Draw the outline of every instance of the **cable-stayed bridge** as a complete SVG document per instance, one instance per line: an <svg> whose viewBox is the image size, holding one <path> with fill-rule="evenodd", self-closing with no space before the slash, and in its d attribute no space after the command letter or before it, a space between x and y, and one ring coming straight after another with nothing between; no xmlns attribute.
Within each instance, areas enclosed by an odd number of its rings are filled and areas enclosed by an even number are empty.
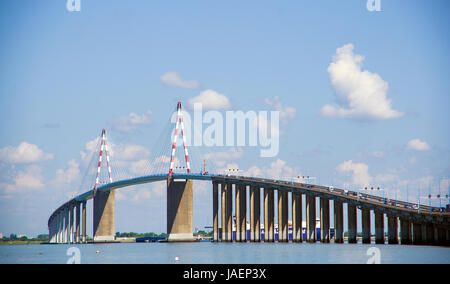
<svg viewBox="0 0 450 284"><path fill-rule="evenodd" d="M222 173L210 166L207 172L204 163L204 155L194 152L190 153L187 145L181 103L178 102L175 127L169 121L149 158L141 161L130 175L129 164L115 164L110 154L114 149L109 148L105 129L101 133L96 146L98 156L92 156L82 187L85 192L67 201L54 211L48 221L50 243L83 243L87 241L86 226L86 207L89 200L93 200L93 237L95 242L104 242L115 241L115 189L161 181L167 181L167 233L169 242L186 241L193 241L193 180L212 181L213 209L212 215L213 231L213 241L232 242L290 242L289 232L292 231L292 242L305 242L344 243L344 232L348 232L347 243L358 243L358 228L362 228L362 242L370 244L374 234L376 244L405 244L450 245L450 213L444 211L440 208L385 198L368 194L303 182L270 179L262 177L252 177ZM347 228L344 228L344 203L347 208ZM334 229L331 235L330 218L334 218ZM176 151L182 137L183 151ZM373 218L375 231L371 231L371 222ZM250 223L250 235L247 234L247 223ZM303 216L303 206L306 206L306 216ZM330 206L333 206L333 215L330 214ZM317 226L320 227L320 238L317 232ZM208 157L214 160L214 153ZM357 215L361 216L359 225ZM306 220L306 229L302 224ZM209 161L208 165L215 164ZM316 207L319 199L319 208Z"/></svg>

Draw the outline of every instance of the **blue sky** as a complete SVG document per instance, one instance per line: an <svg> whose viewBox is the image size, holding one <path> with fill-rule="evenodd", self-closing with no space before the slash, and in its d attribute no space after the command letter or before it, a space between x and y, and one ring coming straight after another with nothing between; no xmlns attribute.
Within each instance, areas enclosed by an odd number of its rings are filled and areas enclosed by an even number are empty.
<svg viewBox="0 0 450 284"><path fill-rule="evenodd" d="M117 149L117 156L131 164L147 157L178 101L187 106L191 100L207 90L214 96L225 96L232 110L279 110L286 118L281 124L280 153L274 158L260 158L256 149L221 149L223 159L216 167L236 166L247 172L291 178L300 174L316 176L320 183L359 188L368 179L371 185L385 187L388 195L416 201L419 194L438 193L439 183L442 193L448 192L449 150L448 112L450 85L448 78L450 62L449 19L446 15L450 5L447 1L403 1L381 0L382 12L368 12L365 0L333 1L105 1L81 0L81 12L67 12L65 0L49 1L5 0L0 3L0 212L0 233L24 233L31 235L46 232L47 218L55 208L79 190L86 167L87 142L94 140L104 127ZM165 185L148 185L120 192L117 202L116 231L165 231ZM198 227L210 225L211 199L208 184L198 185L195 197L196 211L193 222ZM172 72L178 80L163 80L162 75ZM352 110L359 97L373 94ZM375 113L376 108L387 102L389 106ZM342 52L342 61L335 60L339 48ZM388 111L396 111L399 115L389 118ZM346 74L348 65L359 67ZM323 111L326 105L332 106L331 111ZM336 68L329 70L334 61Z"/></svg>

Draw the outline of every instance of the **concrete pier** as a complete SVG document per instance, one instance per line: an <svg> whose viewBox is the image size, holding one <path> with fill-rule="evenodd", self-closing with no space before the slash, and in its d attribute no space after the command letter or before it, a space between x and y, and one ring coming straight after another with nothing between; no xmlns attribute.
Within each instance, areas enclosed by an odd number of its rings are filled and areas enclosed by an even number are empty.
<svg viewBox="0 0 450 284"><path fill-rule="evenodd" d="M246 186L241 184L239 184L235 186L235 197L236 219L236 241L239 242L246 242L247 235L246 232L246 217L247 213L246 208L247 204L246 200L247 200Z"/></svg>
<svg viewBox="0 0 450 284"><path fill-rule="evenodd" d="M226 183L222 183L221 185L222 207L222 242L232 242L232 189L231 184Z"/></svg>
<svg viewBox="0 0 450 284"><path fill-rule="evenodd" d="M446 241L446 229L440 226L436 226L437 240L437 241L436 245L441 246L445 246L447 242Z"/></svg>
<svg viewBox="0 0 450 284"><path fill-rule="evenodd" d="M302 242L302 195L299 193L294 193L293 191L292 196L292 241L295 242Z"/></svg>
<svg viewBox="0 0 450 284"><path fill-rule="evenodd" d="M289 241L288 236L288 194L287 192L278 190L278 242L287 242Z"/></svg>
<svg viewBox="0 0 450 284"><path fill-rule="evenodd" d="M421 223L413 222L412 225L412 244L415 245L422 245L423 243L423 230L422 225Z"/></svg>
<svg viewBox="0 0 450 284"><path fill-rule="evenodd" d="M355 205L348 204L348 243L357 243L357 209Z"/></svg>
<svg viewBox="0 0 450 284"><path fill-rule="evenodd" d="M193 184L192 180L178 181L170 177L167 181L167 238L169 242L188 242L194 240L193 235Z"/></svg>
<svg viewBox="0 0 450 284"><path fill-rule="evenodd" d="M267 242L274 242L275 238L274 237L274 215L274 190L265 188L264 191L264 211L265 233L265 237L264 241Z"/></svg>
<svg viewBox="0 0 450 284"><path fill-rule="evenodd" d="M250 229L251 235L250 240L253 242L259 242L261 238L260 229L261 228L260 223L261 225L260 216L260 188L258 187L251 186L250 189L250 216L251 220L250 225Z"/></svg>
<svg viewBox="0 0 450 284"><path fill-rule="evenodd" d="M344 227L343 222L343 203L335 200L333 201L334 205L334 222L335 232L334 243L344 243L343 234Z"/></svg>
<svg viewBox="0 0 450 284"><path fill-rule="evenodd" d="M384 214L381 212L375 211L375 243L378 244L385 244L384 227Z"/></svg>
<svg viewBox="0 0 450 284"><path fill-rule="evenodd" d="M219 239L219 195L218 191L219 191L217 182L213 182L213 241L218 243Z"/></svg>
<svg viewBox="0 0 450 284"><path fill-rule="evenodd" d="M433 224L426 224L425 229L426 233L425 234L426 239L425 240L425 244L428 245L434 245L435 243L434 228Z"/></svg>
<svg viewBox="0 0 450 284"><path fill-rule="evenodd" d="M87 219L86 210L86 201L83 201L82 204L82 242L85 243L87 242L87 230L86 232L87 226L87 222L86 217Z"/></svg>
<svg viewBox="0 0 450 284"><path fill-rule="evenodd" d="M110 241L114 240L115 234L115 190L109 191L97 191L94 197L93 227L93 231L94 241Z"/></svg>
<svg viewBox="0 0 450 284"><path fill-rule="evenodd" d="M80 204L78 201L76 204L76 218L75 223L76 221L75 230L75 243L79 243L81 242L80 233L81 235L80 228Z"/></svg>
<svg viewBox="0 0 450 284"><path fill-rule="evenodd" d="M64 243L68 244L69 242L69 209L67 205L64 209Z"/></svg>
<svg viewBox="0 0 450 284"><path fill-rule="evenodd" d="M307 195L306 198L306 235L307 239L306 241L310 243L315 243L316 241L316 200L315 196Z"/></svg>
<svg viewBox="0 0 450 284"><path fill-rule="evenodd" d="M400 226L401 232L400 230L401 240L401 244L404 245L408 245L412 244L411 229L411 223L408 219L402 218L400 218Z"/></svg>
<svg viewBox="0 0 450 284"><path fill-rule="evenodd" d="M321 198L320 198L320 216L321 236L321 242L324 243L329 243L330 241L329 234L330 228L329 203L329 199Z"/></svg>
<svg viewBox="0 0 450 284"><path fill-rule="evenodd" d="M371 242L371 225L370 214L370 210L366 209L362 209L362 243L365 244L370 244Z"/></svg>
<svg viewBox="0 0 450 284"><path fill-rule="evenodd" d="M72 205L69 205L69 243L74 243L74 237L73 239L74 233L74 209Z"/></svg>
<svg viewBox="0 0 450 284"><path fill-rule="evenodd" d="M397 216L392 215L388 215L388 244L398 244L398 220Z"/></svg>

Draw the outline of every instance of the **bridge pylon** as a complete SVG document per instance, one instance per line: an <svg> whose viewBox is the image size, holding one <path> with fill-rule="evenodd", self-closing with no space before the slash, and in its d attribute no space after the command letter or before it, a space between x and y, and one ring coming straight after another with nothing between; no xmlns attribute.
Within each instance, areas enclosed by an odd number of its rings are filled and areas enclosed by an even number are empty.
<svg viewBox="0 0 450 284"><path fill-rule="evenodd" d="M94 207L93 214L93 231L94 241L113 241L115 237L115 189L103 192L97 192L100 181L100 175L104 153L106 157L108 172L109 183L113 183L111 172L110 159L108 149L105 129L103 129L101 135L101 143L95 184L93 192L93 203Z"/></svg>
<svg viewBox="0 0 450 284"><path fill-rule="evenodd" d="M177 119L175 129L172 146L172 150L170 164L169 173L169 177L172 176L175 162L176 143L178 138L178 134L179 128L181 131L181 135L182 135L184 151L186 164L187 173L191 173L190 163L186 140L184 128L184 123L183 118L182 107L181 102L178 102L177 107Z"/></svg>

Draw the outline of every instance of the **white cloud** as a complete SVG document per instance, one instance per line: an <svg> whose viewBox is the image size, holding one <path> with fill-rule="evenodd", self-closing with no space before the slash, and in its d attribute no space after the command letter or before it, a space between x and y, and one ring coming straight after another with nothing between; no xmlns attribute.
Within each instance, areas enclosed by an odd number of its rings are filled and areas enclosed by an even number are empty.
<svg viewBox="0 0 450 284"><path fill-rule="evenodd" d="M425 151L430 150L430 148L429 144L425 142L420 140L421 139L411 139L407 144L407 148L410 149L418 151Z"/></svg>
<svg viewBox="0 0 450 284"><path fill-rule="evenodd" d="M273 101L267 98L266 97L265 102L268 106L272 106L277 111L279 111L279 114L281 122L286 123L290 120L294 119L296 114L296 108L288 106L286 107L283 106L278 96L275 96L273 100Z"/></svg>
<svg viewBox="0 0 450 284"><path fill-rule="evenodd" d="M271 163L269 168L264 167L262 168L255 166L250 167L249 169L240 173L245 176L260 177L276 179L281 179L289 181L293 178L300 174L295 169L287 165L286 161L279 159ZM238 166L232 164L226 166ZM234 167L229 167L232 168Z"/></svg>
<svg viewBox="0 0 450 284"><path fill-rule="evenodd" d="M25 171L19 171L17 175L13 178L14 182L13 184L8 184L2 183L0 187L4 193L9 194L22 193L26 191L35 190L43 188L44 186L42 174L42 170L39 166L33 165L28 167L27 167Z"/></svg>
<svg viewBox="0 0 450 284"><path fill-rule="evenodd" d="M203 160L204 159L208 161L212 161L216 166L223 167L229 161L233 161L238 159L242 157L244 153L243 149L241 148L235 149L237 148L232 148L227 151L218 152L208 153L203 156Z"/></svg>
<svg viewBox="0 0 450 284"><path fill-rule="evenodd" d="M36 145L25 142L22 142L18 147L8 146L0 149L0 161L17 164L22 163L31 163L49 160L53 159L54 155L50 153L46 153L42 150Z"/></svg>
<svg viewBox="0 0 450 284"><path fill-rule="evenodd" d="M79 164L74 158L67 163L67 165L66 169L58 169L56 172L56 176L54 182L58 184L68 184L78 179L80 174L80 171Z"/></svg>
<svg viewBox="0 0 450 284"><path fill-rule="evenodd" d="M128 143L126 144L116 144L107 139L107 143L109 154L111 159L128 161L133 160L141 159L150 156L150 151L145 147L140 145ZM93 153L97 153L100 149L100 136L94 139L85 143L85 149L82 151L80 151L81 159L85 162L89 162L88 160Z"/></svg>
<svg viewBox="0 0 450 284"><path fill-rule="evenodd" d="M380 158L384 157L384 152L382 151L373 151L371 154L373 157Z"/></svg>
<svg viewBox="0 0 450 284"><path fill-rule="evenodd" d="M132 144L111 144L110 149L111 154L111 158L113 158L119 160L133 160L140 159L143 157L147 157L150 155L150 151L145 147L140 145Z"/></svg>
<svg viewBox="0 0 450 284"><path fill-rule="evenodd" d="M367 120L383 120L401 117L404 114L392 109L391 102L387 97L388 85L378 74L370 72L366 70L361 70L362 64L365 58L361 55L352 53L354 48L353 44L347 44L337 49L332 61L327 70L329 74L330 80L337 96L337 104L323 106L320 112L323 116L347 118L353 118Z"/></svg>
<svg viewBox="0 0 450 284"><path fill-rule="evenodd" d="M176 72L170 71L171 72L167 72L160 76L160 81L164 84L169 86L173 86L192 89L197 88L200 86L199 82L195 80L186 80L182 79L180 75Z"/></svg>
<svg viewBox="0 0 450 284"><path fill-rule="evenodd" d="M355 163L351 160L344 162L337 166L336 170L342 173L349 173L349 171L352 175L352 183L356 185L365 186L366 186L370 185L372 181L372 177L370 175L368 171L368 165L367 165L363 163Z"/></svg>
<svg viewBox="0 0 450 284"><path fill-rule="evenodd" d="M213 90L206 90L202 92L197 96L190 99L189 98L189 103L192 109L193 107L194 109L194 104L199 103L203 104L202 105L203 110L214 110L229 109L231 106L228 98L224 95L217 92Z"/></svg>
<svg viewBox="0 0 450 284"><path fill-rule="evenodd" d="M123 116L116 118L110 120L110 123L114 129L120 132L128 133L129 132L135 131L138 127L150 125L152 122L152 112L153 111L149 110L148 111L140 115L132 112L126 116Z"/></svg>

